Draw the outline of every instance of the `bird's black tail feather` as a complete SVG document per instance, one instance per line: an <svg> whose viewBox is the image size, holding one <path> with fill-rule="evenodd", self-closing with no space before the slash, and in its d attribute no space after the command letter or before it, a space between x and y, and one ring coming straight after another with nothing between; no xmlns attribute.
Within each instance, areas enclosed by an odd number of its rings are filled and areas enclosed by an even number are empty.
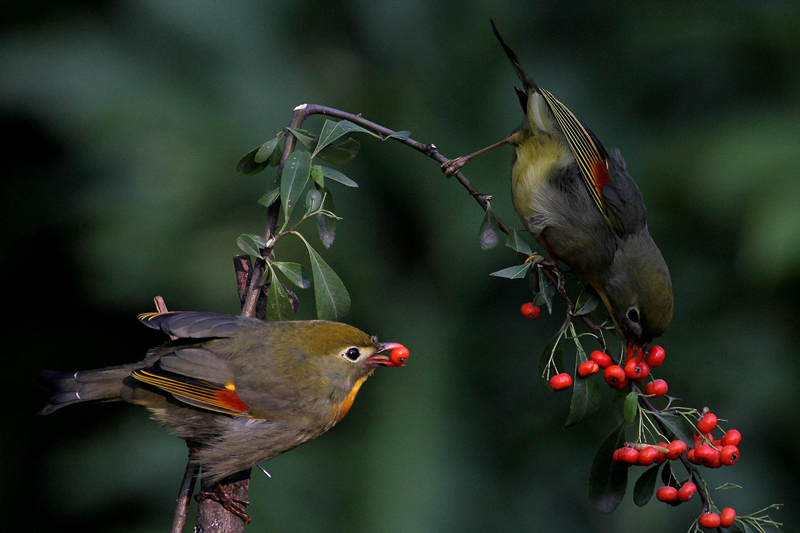
<svg viewBox="0 0 800 533"><path fill-rule="evenodd" d="M113 367L70 373L51 371L42 371L37 377L37 381L51 393L51 397L46 405L39 411L38 415L44 415L49 414L65 406L81 402L112 401L120 400L123 379L130 375L135 366L131 365L122 365Z"/></svg>
<svg viewBox="0 0 800 533"><path fill-rule="evenodd" d="M518 91L518 95L521 99L524 94L527 99L529 92L538 91L538 87L529 75L525 71L513 50L506 44L499 32L492 19L491 23L494 34L502 46L504 51L511 63L518 77L523 85L523 91Z"/></svg>

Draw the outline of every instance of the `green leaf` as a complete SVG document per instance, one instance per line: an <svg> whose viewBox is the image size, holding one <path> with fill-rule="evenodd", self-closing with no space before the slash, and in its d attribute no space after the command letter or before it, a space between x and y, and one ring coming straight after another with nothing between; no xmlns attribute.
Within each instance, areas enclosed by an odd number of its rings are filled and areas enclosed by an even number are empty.
<svg viewBox="0 0 800 533"><path fill-rule="evenodd" d="M351 301L348 293L342 281L331 268L313 248L306 242L312 268L317 314L319 319L335 320L345 315L349 312Z"/></svg>
<svg viewBox="0 0 800 533"><path fill-rule="evenodd" d="M253 158L254 162L259 164L267 162L271 157L273 153L276 149L280 140L280 136L278 136L270 140L265 143L258 149Z"/></svg>
<svg viewBox="0 0 800 533"><path fill-rule="evenodd" d="M310 173L312 179L314 183L321 187L325 187L324 178L324 173L322 167L319 165L312 165Z"/></svg>
<svg viewBox="0 0 800 533"><path fill-rule="evenodd" d="M578 296L575 305L575 309L573 313L574 316L581 316L592 312L597 307L601 300L593 288L589 285L587 285Z"/></svg>
<svg viewBox="0 0 800 533"><path fill-rule="evenodd" d="M749 533L753 530L748 530L747 526L738 520L736 520L731 526L727 528L727 533Z"/></svg>
<svg viewBox="0 0 800 533"><path fill-rule="evenodd" d="M237 162L236 169L239 172L248 175L252 175L262 171L266 168L267 164L266 162L258 163L255 160L255 156L261 147L259 147L250 151Z"/></svg>
<svg viewBox="0 0 800 533"><path fill-rule="evenodd" d="M529 283L529 287L533 295L538 295L539 291L539 282L538 269L534 269L530 268L527 275Z"/></svg>
<svg viewBox="0 0 800 533"><path fill-rule="evenodd" d="M639 477L634 486L633 495L634 502L637 506L642 507L648 503L652 497L655 488L655 484L658 476L658 471L661 465L655 465L647 470Z"/></svg>
<svg viewBox="0 0 800 533"><path fill-rule="evenodd" d="M392 138L400 140L405 140L410 137L412 133L410 131L402 130L404 131L399 131L392 134L385 138L389 139Z"/></svg>
<svg viewBox="0 0 800 533"><path fill-rule="evenodd" d="M497 219L491 207L491 204L487 204L487 207L485 215L479 231L480 245L483 250L487 250L495 247L499 242L500 231Z"/></svg>
<svg viewBox="0 0 800 533"><path fill-rule="evenodd" d="M517 265L510 267L491 273L490 276L492 276L510 279L519 279L524 277L527 273L531 266L530 262L525 264Z"/></svg>
<svg viewBox="0 0 800 533"><path fill-rule="evenodd" d="M317 154L318 157L330 163L340 165L347 163L356 156L360 148L360 143L352 138L348 138L343 141L333 143L327 146Z"/></svg>
<svg viewBox="0 0 800 533"><path fill-rule="evenodd" d="M516 229L511 229L506 240L505 246L509 247L518 252L529 256L534 255L528 243L523 240L519 235Z"/></svg>
<svg viewBox="0 0 800 533"><path fill-rule="evenodd" d="M260 198L257 202L266 207L268 207L274 203L280 195L280 186L273 189Z"/></svg>
<svg viewBox="0 0 800 533"><path fill-rule="evenodd" d="M292 304L285 289L272 271L270 287L268 293L265 312L267 320L279 321L290 320L294 319L294 312Z"/></svg>
<svg viewBox="0 0 800 533"><path fill-rule="evenodd" d="M543 268L539 267L538 270L540 293L548 309L548 311L551 315L553 310L552 298L556 290L544 273Z"/></svg>
<svg viewBox="0 0 800 533"><path fill-rule="evenodd" d="M293 128L287 128L304 147L309 150L313 149L317 142L317 136L305 130Z"/></svg>
<svg viewBox="0 0 800 533"><path fill-rule="evenodd" d="M312 277L308 270L302 265L298 263L288 262L273 262L272 265L277 268L295 285L300 288L305 289L310 287L312 283Z"/></svg>
<svg viewBox="0 0 800 533"><path fill-rule="evenodd" d="M268 165L272 167L277 167L279 164L282 156L283 150L279 148L275 150L267 161Z"/></svg>
<svg viewBox="0 0 800 533"><path fill-rule="evenodd" d="M326 120L320 133L318 142L311 156L314 157L322 150L347 133L337 122L326 119Z"/></svg>
<svg viewBox="0 0 800 533"><path fill-rule="evenodd" d="M237 246L245 253L249 255L262 258L260 248L266 245L266 242L262 236L251 234L243 234L237 238Z"/></svg>
<svg viewBox="0 0 800 533"><path fill-rule="evenodd" d="M313 188L308 191L306 197L306 201L305 205L308 213L314 212L320 208L322 203L323 197L321 193L317 189Z"/></svg>
<svg viewBox="0 0 800 533"><path fill-rule="evenodd" d="M357 188L358 184L340 172L326 167L321 167L324 177L332 180L349 187Z"/></svg>
<svg viewBox="0 0 800 533"><path fill-rule="evenodd" d="M325 248L330 248L335 238L337 219L330 217L323 213L317 213L317 226L320 239ZM323 187L319 189L323 196L323 208L327 211L335 214L335 206L332 194L329 189Z"/></svg>
<svg viewBox="0 0 800 533"><path fill-rule="evenodd" d="M282 199L285 220L288 220L294 207L302 192L305 188L309 180L311 165L311 158L309 153L294 151L288 159L281 176L281 190L280 195Z"/></svg>
<svg viewBox="0 0 800 533"><path fill-rule="evenodd" d="M623 423L625 421L624 416L624 404L629 390L627 387L625 388L615 390L613 394L612 407L612 412L618 424L619 423Z"/></svg>
<svg viewBox="0 0 800 533"><path fill-rule="evenodd" d="M638 394L632 390L625 398L623 412L625 421L630 423L634 422L635 418L638 413Z"/></svg>
<svg viewBox="0 0 800 533"><path fill-rule="evenodd" d="M672 436L676 439L681 440L691 447L693 443L695 429L686 419L681 416L668 413L652 413L664 423L673 434Z"/></svg>
<svg viewBox="0 0 800 533"><path fill-rule="evenodd" d="M366 133L373 136L373 137L380 138L380 135L366 129L361 126L347 120L341 120L338 124L341 129L346 133Z"/></svg>
<svg viewBox="0 0 800 533"><path fill-rule="evenodd" d="M563 347L561 343L564 333L560 331L548 341L540 357L539 364L539 376L544 387L549 388L549 378L546 377L546 371L551 360L560 373L564 369L563 356Z"/></svg>
<svg viewBox="0 0 800 533"><path fill-rule="evenodd" d="M623 423L602 443L595 456L591 468L589 478L589 499L594 506L602 512L607 513L613 512L622 500L627 488L627 467L614 461L612 457L614 451L623 446L625 433L625 424Z"/></svg>
<svg viewBox="0 0 800 533"><path fill-rule="evenodd" d="M565 424L566 428L577 424L592 415L599 410L601 403L602 395L600 383L598 379L593 379L593 375L586 378L575 378L574 383L569 415Z"/></svg>

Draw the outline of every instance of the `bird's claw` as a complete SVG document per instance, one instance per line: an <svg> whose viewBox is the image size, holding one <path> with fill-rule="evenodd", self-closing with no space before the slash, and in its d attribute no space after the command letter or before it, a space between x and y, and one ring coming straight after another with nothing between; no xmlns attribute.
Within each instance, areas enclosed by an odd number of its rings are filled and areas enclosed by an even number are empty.
<svg viewBox="0 0 800 533"><path fill-rule="evenodd" d="M558 260L552 257L546 257L537 253L534 253L527 258L526 258L523 264L528 264L532 262L540 265L547 268L553 268L557 266Z"/></svg>
<svg viewBox="0 0 800 533"><path fill-rule="evenodd" d="M458 158L446 161L440 166L444 174L449 177L459 172L462 167L467 163L469 159L463 156Z"/></svg>
<svg viewBox="0 0 800 533"><path fill-rule="evenodd" d="M219 503L224 509L240 518L246 525L250 523L250 518L246 511L246 506L251 504L247 500L234 497L223 488L221 484L216 483L213 491L200 491L195 496L195 500L199 502L205 499L211 499Z"/></svg>

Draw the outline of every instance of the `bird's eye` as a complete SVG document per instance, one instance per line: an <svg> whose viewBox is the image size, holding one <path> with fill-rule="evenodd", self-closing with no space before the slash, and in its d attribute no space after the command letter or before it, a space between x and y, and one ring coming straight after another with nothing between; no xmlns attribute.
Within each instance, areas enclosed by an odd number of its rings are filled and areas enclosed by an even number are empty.
<svg viewBox="0 0 800 533"><path fill-rule="evenodd" d="M628 319L633 323L638 323L640 318L638 310L634 307L630 309L629 308L627 315Z"/></svg>
<svg viewBox="0 0 800 533"><path fill-rule="evenodd" d="M360 356L360 352L357 348L353 347L351 347L343 354L346 358L352 361L356 361Z"/></svg>

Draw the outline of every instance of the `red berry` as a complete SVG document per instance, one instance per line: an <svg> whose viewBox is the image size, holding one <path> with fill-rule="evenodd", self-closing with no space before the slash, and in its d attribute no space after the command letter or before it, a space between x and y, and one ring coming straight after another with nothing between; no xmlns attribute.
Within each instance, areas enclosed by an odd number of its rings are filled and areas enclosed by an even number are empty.
<svg viewBox="0 0 800 533"><path fill-rule="evenodd" d="M740 457L740 453L738 447L733 445L725 445L720 452L720 460L722 464L726 466L730 466L734 464L738 461Z"/></svg>
<svg viewBox="0 0 800 533"><path fill-rule="evenodd" d="M658 379L648 383L645 387L645 391L646 395L661 396L667 393L668 387L666 382L662 379Z"/></svg>
<svg viewBox="0 0 800 533"><path fill-rule="evenodd" d="M705 465L711 468L720 468L722 465L720 452L717 450L715 450L715 455L714 459L712 463Z"/></svg>
<svg viewBox="0 0 800 533"><path fill-rule="evenodd" d="M587 377L596 373L599 371L600 367L595 361L586 361L579 365L577 373L581 377Z"/></svg>
<svg viewBox="0 0 800 533"><path fill-rule="evenodd" d="M664 486L659 488L656 492L656 497L659 501L666 502L672 502L678 499L678 491L675 487L669 486Z"/></svg>
<svg viewBox="0 0 800 533"><path fill-rule="evenodd" d="M390 361L398 366L404 366L405 363L409 355L409 351L406 347L402 346L398 346L393 349L390 354Z"/></svg>
<svg viewBox="0 0 800 533"><path fill-rule="evenodd" d="M530 319L534 319L539 317L541 313L541 309L537 306L530 302L527 302L521 305L521 311L522 315Z"/></svg>
<svg viewBox="0 0 800 533"><path fill-rule="evenodd" d="M604 379L613 389L620 389L627 385L628 379L623 369L618 365L609 365L604 371Z"/></svg>
<svg viewBox="0 0 800 533"><path fill-rule="evenodd" d="M648 466L652 464L659 454L658 450L651 446L645 448L639 452L638 457L638 464L642 466Z"/></svg>
<svg viewBox="0 0 800 533"><path fill-rule="evenodd" d="M590 359L598 364L601 369L604 369L611 365L612 362L610 356L601 351L595 350L590 355Z"/></svg>
<svg viewBox="0 0 800 533"><path fill-rule="evenodd" d="M550 379L550 387L555 391L560 391L568 389L572 384L572 378L569 374L565 373L561 373L554 376Z"/></svg>
<svg viewBox="0 0 800 533"><path fill-rule="evenodd" d="M658 453L654 460L654 464L661 464L668 460L667 453L669 452L664 451L660 451L661 449L668 450L668 444L664 442L659 442L657 446L660 448L657 448Z"/></svg>
<svg viewBox="0 0 800 533"><path fill-rule="evenodd" d="M699 518L699 525L705 528L711 529L719 527L721 521L719 515L715 513L707 512L709 513L703 513Z"/></svg>
<svg viewBox="0 0 800 533"><path fill-rule="evenodd" d="M694 458L697 463L703 465L712 465L716 457L717 452L710 446L706 445L702 445L696 448L694 454Z"/></svg>
<svg viewBox="0 0 800 533"><path fill-rule="evenodd" d="M641 360L633 358L628 361L625 366L625 374L631 381L638 382L642 381L650 373L649 365Z"/></svg>
<svg viewBox="0 0 800 533"><path fill-rule="evenodd" d="M683 441L679 440L674 440L666 447L669 449L669 453L667 455L668 459L673 460L677 460L685 453L687 449L687 445Z"/></svg>
<svg viewBox="0 0 800 533"><path fill-rule="evenodd" d="M620 448L615 450L612 457L614 462L622 463L623 461L621 453L626 449L624 448Z"/></svg>
<svg viewBox="0 0 800 533"><path fill-rule="evenodd" d="M729 507L722 510L720 517L720 526L727 528L732 525L736 516L736 513L734 509Z"/></svg>
<svg viewBox="0 0 800 533"><path fill-rule="evenodd" d="M692 482L686 482L678 491L678 499L684 502L690 500L697 489L695 484Z"/></svg>
<svg viewBox="0 0 800 533"><path fill-rule="evenodd" d="M633 448L623 448L620 453L620 457L624 463L633 464L637 464L640 452Z"/></svg>
<svg viewBox="0 0 800 533"><path fill-rule="evenodd" d="M706 434L710 433L717 425L717 417L712 413L707 413L698 421L697 426L698 429L701 433Z"/></svg>
<svg viewBox="0 0 800 533"><path fill-rule="evenodd" d="M726 432L721 441L722 446L732 445L737 447L741 441L741 434L738 430L732 429Z"/></svg>
<svg viewBox="0 0 800 533"><path fill-rule="evenodd" d="M646 355L645 360L647 364L651 367L656 367L660 366L663 362L665 358L665 350L661 347L656 345L650 348Z"/></svg>
<svg viewBox="0 0 800 533"><path fill-rule="evenodd" d="M693 464L697 464L694 454L695 452L695 448L692 448L687 451L686 456L687 460Z"/></svg>

